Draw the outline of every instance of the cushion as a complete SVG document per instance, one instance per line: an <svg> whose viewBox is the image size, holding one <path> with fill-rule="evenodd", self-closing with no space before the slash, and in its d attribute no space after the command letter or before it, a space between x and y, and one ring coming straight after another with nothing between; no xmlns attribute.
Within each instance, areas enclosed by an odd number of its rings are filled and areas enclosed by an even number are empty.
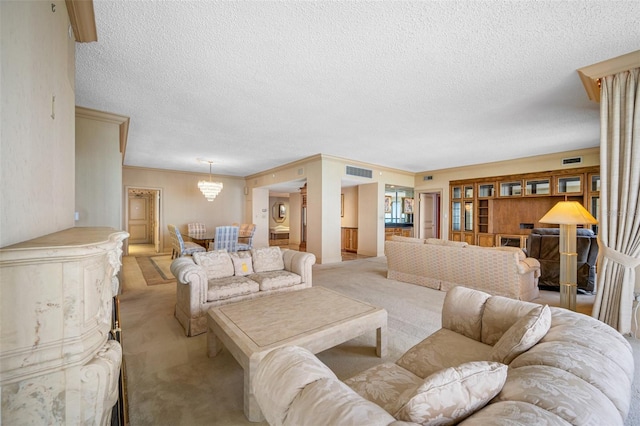
<svg viewBox="0 0 640 426"><path fill-rule="evenodd" d="M545 336L549 329L551 324L551 313L548 305L536 307L530 310L526 315L521 318L507 330L494 346L489 359L503 363L509 364L519 355L525 352L535 345Z"/></svg>
<svg viewBox="0 0 640 426"><path fill-rule="evenodd" d="M272 271L249 275L249 278L258 283L261 291L265 291L288 287L302 283L301 282L301 276L291 272L283 270L276 271Z"/></svg>
<svg viewBox="0 0 640 426"><path fill-rule="evenodd" d="M268 247L251 249L251 255L253 259L253 266L254 272L264 272L275 271L284 269L284 263L281 250L279 246L274 246L272 247Z"/></svg>
<svg viewBox="0 0 640 426"><path fill-rule="evenodd" d="M247 277L235 276L231 276L210 280L208 281L207 301L212 301L228 299L234 297L259 292L259 284L251 280Z"/></svg>
<svg viewBox="0 0 640 426"><path fill-rule="evenodd" d="M507 366L497 362L479 361L466 363L453 367L447 368L428 376L417 389L413 397L394 415L397 419L427 425L455 424L483 407L500 392L507 378Z"/></svg>
<svg viewBox="0 0 640 426"><path fill-rule="evenodd" d="M244 276L252 274L254 272L253 270L252 259L249 253L243 252L229 254L233 263L235 274L237 276Z"/></svg>
<svg viewBox="0 0 640 426"><path fill-rule="evenodd" d="M394 363L383 363L368 369L344 381L347 385L364 398L378 405L391 414L395 413L412 397L416 390L425 380L418 376Z"/></svg>
<svg viewBox="0 0 640 426"><path fill-rule="evenodd" d="M196 264L200 265L205 269L208 280L219 278L229 277L234 275L234 268L230 257L226 250L219 250L215 251L212 251L193 254L193 258Z"/></svg>

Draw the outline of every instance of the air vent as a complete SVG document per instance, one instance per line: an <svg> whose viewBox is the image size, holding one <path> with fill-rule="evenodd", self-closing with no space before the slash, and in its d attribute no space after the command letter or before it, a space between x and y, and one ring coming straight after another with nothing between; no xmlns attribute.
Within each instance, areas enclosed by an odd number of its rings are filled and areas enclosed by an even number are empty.
<svg viewBox="0 0 640 426"><path fill-rule="evenodd" d="M431 175L427 175L429 176L423 176L423 181L429 181L433 180L433 176Z"/></svg>
<svg viewBox="0 0 640 426"><path fill-rule="evenodd" d="M562 161L562 165L570 165L581 164L583 160L581 156L579 157L563 158Z"/></svg>
<svg viewBox="0 0 640 426"><path fill-rule="evenodd" d="M297 170L297 174L299 175L303 175L304 173L304 168L300 168Z"/></svg>
<svg viewBox="0 0 640 426"><path fill-rule="evenodd" d="M346 166L346 174L348 175L361 177L372 178L372 170L354 167L352 166Z"/></svg>

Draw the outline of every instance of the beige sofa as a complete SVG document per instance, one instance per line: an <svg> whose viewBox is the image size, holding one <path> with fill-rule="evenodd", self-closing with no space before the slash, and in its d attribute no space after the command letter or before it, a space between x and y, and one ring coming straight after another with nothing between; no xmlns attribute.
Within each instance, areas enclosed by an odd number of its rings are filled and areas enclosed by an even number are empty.
<svg viewBox="0 0 640 426"><path fill-rule="evenodd" d="M526 257L522 249L511 247L501 247L491 248L467 245L466 243L434 239L420 239L394 236L391 240L385 241L385 254L387 258L388 278L446 291L458 285L481 290L493 294L528 301L535 299L539 295L538 282L540 267L538 260Z"/></svg>
<svg viewBox="0 0 640 426"><path fill-rule="evenodd" d="M265 417L271 425L351 424L356 425L423 424L459 424L467 426L502 425L623 425L629 411L634 364L631 347L622 335L607 325L583 314L489 294L464 287L455 287L446 294L442 314L442 328L406 352L397 362L380 364L342 382L310 352L298 347L285 347L269 353L258 366L253 390Z"/></svg>
<svg viewBox="0 0 640 426"><path fill-rule="evenodd" d="M238 301L255 298L264 295L298 290L312 286L312 266L316 260L315 255L288 249L283 250L276 246L229 253L225 250L213 251L177 258L171 263L171 272L177 279L175 316L184 328L187 336L193 336L203 333L207 330L206 312L209 308Z"/></svg>

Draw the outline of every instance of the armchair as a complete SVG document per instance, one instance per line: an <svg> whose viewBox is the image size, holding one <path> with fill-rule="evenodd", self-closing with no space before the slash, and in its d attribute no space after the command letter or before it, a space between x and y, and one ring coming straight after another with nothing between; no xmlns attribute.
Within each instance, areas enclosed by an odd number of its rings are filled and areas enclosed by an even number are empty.
<svg viewBox="0 0 640 426"><path fill-rule="evenodd" d="M256 228L256 224L243 224L239 226L238 243L237 250L250 250L253 246L253 238Z"/></svg>
<svg viewBox="0 0 640 426"><path fill-rule="evenodd" d="M540 263L540 269L539 288L549 290L559 290L560 257L559 252L559 228L534 228L527 240L527 256L538 259ZM596 271L595 267L598 254L597 238L593 231L586 229L578 229L576 245L577 259L577 280L578 292L594 292Z"/></svg>

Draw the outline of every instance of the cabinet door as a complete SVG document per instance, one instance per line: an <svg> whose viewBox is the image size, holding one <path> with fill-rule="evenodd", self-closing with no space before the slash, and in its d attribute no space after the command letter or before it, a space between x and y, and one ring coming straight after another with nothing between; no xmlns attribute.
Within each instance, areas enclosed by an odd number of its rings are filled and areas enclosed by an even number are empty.
<svg viewBox="0 0 640 426"><path fill-rule="evenodd" d="M583 193L583 175L576 175L574 176L560 176L556 177L555 193L558 195L563 195L567 194L578 195Z"/></svg>

